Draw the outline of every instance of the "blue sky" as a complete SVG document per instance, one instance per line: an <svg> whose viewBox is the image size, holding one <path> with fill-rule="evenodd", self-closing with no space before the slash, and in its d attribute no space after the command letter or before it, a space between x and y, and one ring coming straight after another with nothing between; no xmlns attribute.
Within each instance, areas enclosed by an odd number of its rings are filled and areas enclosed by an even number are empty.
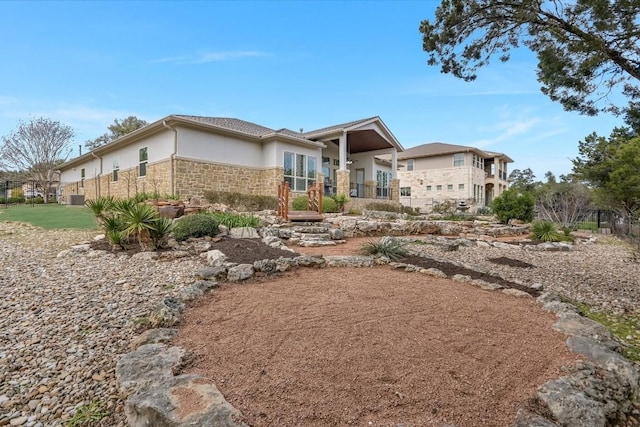
<svg viewBox="0 0 640 427"><path fill-rule="evenodd" d="M509 63L494 62L472 83L462 82L427 65L418 28L421 20L433 18L438 1L256 2L8 2L0 2L0 83L0 135L6 135L18 126L18 121L43 116L72 126L76 133L75 147L106 132L113 119L134 115L151 122L171 114L235 117L270 127L309 130L371 116L380 116L405 148L429 142L441 142L472 146L505 153L516 161L510 168L531 168L540 180L549 169L557 175L569 173L580 140L593 131L606 136L622 121L612 116L587 117L565 111L542 94L535 76L535 57L526 50L516 51Z"/></svg>

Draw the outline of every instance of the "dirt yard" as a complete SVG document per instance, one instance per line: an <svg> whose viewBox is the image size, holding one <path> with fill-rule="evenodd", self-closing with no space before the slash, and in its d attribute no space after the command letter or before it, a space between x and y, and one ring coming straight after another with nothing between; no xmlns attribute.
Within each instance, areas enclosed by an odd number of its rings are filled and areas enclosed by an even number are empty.
<svg viewBox="0 0 640 427"><path fill-rule="evenodd" d="M546 381L561 375L560 367L576 360L564 344L565 337L550 330L555 317L542 311L533 298L520 298L483 290L468 284L381 267L362 269L301 269L282 275L241 284L225 284L187 310L175 343L193 352L193 362L185 372L199 373L215 383L230 403L240 410L249 426L445 426L507 426L513 423L518 407L534 406L535 389ZM330 248L295 248L307 254L356 254L364 241L351 240L348 244Z"/></svg>

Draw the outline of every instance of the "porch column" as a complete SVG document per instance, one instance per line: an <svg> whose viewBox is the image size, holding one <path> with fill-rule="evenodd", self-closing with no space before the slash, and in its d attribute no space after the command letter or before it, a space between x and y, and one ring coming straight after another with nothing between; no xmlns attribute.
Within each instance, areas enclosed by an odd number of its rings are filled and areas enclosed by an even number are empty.
<svg viewBox="0 0 640 427"><path fill-rule="evenodd" d="M392 160L391 158L392 164L391 168L392 170L392 179L397 179L397 167L398 169L397 160L397 150L395 149L393 149L391 153L392 155Z"/></svg>
<svg viewBox="0 0 640 427"><path fill-rule="evenodd" d="M339 139L339 169L336 173L336 194L340 194L349 195L350 185L350 172L347 168L347 134L345 130Z"/></svg>
<svg viewBox="0 0 640 427"><path fill-rule="evenodd" d="M340 135L339 142L339 170L344 171L347 169L347 134L345 130L341 136Z"/></svg>

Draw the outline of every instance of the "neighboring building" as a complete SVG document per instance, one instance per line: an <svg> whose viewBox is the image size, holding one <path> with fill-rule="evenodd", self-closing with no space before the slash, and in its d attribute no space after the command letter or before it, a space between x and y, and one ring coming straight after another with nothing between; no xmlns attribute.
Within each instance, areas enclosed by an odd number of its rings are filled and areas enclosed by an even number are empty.
<svg viewBox="0 0 640 427"><path fill-rule="evenodd" d="M430 143L407 149L398 156L400 188L402 204L430 211L434 203L448 201L461 202L469 206L473 205L477 208L488 205L492 200L508 188L507 165L514 161L504 154L486 151L472 147L440 143Z"/></svg>
<svg viewBox="0 0 640 427"><path fill-rule="evenodd" d="M379 117L373 117L307 132L284 129L276 130L234 118L170 115L61 165L60 170L63 189L63 202L69 195L83 195L87 200L103 196L129 197L142 192L178 196L182 198L201 197L209 190L241 192L247 194L276 196L278 184L287 180L293 192L302 193L312 184L323 181L328 193L345 193L357 198L393 198L398 202L397 155L403 148ZM380 155L390 156L390 161L379 160Z"/></svg>

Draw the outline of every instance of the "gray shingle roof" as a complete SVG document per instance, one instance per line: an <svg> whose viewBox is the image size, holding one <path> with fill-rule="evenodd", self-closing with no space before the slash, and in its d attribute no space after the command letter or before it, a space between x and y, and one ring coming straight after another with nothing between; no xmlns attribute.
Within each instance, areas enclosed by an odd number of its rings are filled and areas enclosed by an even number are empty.
<svg viewBox="0 0 640 427"><path fill-rule="evenodd" d="M184 119L211 125L221 128L243 133L249 135L258 137L276 132L272 129L239 119L231 118L211 117L180 115L175 116Z"/></svg>
<svg viewBox="0 0 640 427"><path fill-rule="evenodd" d="M314 130L308 132L304 132L303 135L307 138L311 138L318 135L331 132L335 130L338 130L354 126L368 121L379 117L375 116L372 117L366 118L344 123L331 126Z"/></svg>
<svg viewBox="0 0 640 427"><path fill-rule="evenodd" d="M400 159L406 159L420 157L426 157L438 155L457 153L472 151L479 153L483 153L482 151L474 147L450 144L435 142L437 143L429 143L406 149L402 154L397 157Z"/></svg>

